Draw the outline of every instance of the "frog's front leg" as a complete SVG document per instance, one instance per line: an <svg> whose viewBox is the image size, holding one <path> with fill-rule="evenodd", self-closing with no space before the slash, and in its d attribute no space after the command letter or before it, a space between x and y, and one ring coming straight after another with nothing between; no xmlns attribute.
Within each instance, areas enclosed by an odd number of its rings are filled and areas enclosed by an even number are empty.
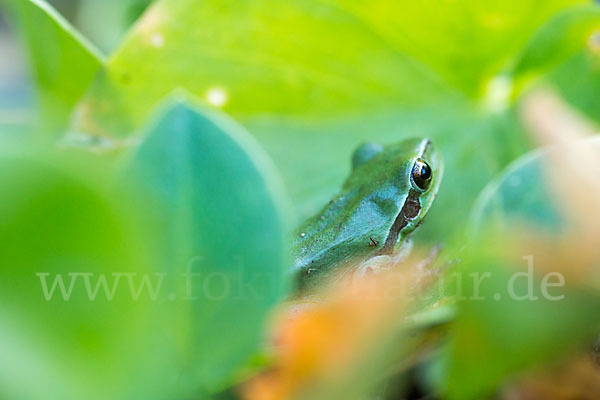
<svg viewBox="0 0 600 400"><path fill-rule="evenodd" d="M360 279L368 275L373 274L377 274L385 270L390 269L393 264L392 257L388 255L381 255L379 256L375 256L364 261L357 266L354 275L354 279Z"/></svg>
<svg viewBox="0 0 600 400"><path fill-rule="evenodd" d="M433 247L427 257L423 259L417 264L417 268L420 273L424 275L438 275L445 266L438 268L434 268L438 260L439 256L443 249L443 245L439 244Z"/></svg>
<svg viewBox="0 0 600 400"><path fill-rule="evenodd" d="M411 252L413 243L410 239L405 244L392 255L381 255L372 257L359 264L354 274L354 278L361 278L369 274L377 274L383 271L389 270L405 262ZM420 274L434 276L439 274L441 270L433 268L443 248L442 244L433 247L428 256L421 260L415 265Z"/></svg>
<svg viewBox="0 0 600 400"><path fill-rule="evenodd" d="M407 238L403 245L399 248L391 255L380 255L369 258L358 265L354 274L354 278L361 278L369 274L377 274L390 269L406 260L412 249L413 241Z"/></svg>

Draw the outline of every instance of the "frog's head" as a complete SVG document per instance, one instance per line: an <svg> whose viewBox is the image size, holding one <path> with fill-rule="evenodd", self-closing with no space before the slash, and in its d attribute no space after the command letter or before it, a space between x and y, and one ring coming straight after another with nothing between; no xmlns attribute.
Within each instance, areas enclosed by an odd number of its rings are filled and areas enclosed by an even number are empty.
<svg viewBox="0 0 600 400"><path fill-rule="evenodd" d="M443 165L441 157L430 139L418 139L409 139L384 147L378 147L373 144L365 144L358 148L353 157L353 173L344 186L347 191L356 193L361 200L358 206L370 214L371 226L364 231L364 235L369 235L369 241L372 236L378 244L377 254L391 254L397 245L403 242L403 239L418 227L429 210L437 194L443 172Z"/></svg>

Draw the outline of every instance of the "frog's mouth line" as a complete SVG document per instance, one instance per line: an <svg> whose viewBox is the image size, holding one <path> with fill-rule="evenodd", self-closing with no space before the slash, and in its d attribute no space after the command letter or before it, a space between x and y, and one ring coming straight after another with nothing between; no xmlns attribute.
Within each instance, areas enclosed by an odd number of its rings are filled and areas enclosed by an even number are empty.
<svg viewBox="0 0 600 400"><path fill-rule="evenodd" d="M393 253L396 244L401 231L412 221L417 217L421 209L421 205L419 200L420 194L413 189L411 189L401 210L391 227L384 245L377 253L376 255L389 255Z"/></svg>

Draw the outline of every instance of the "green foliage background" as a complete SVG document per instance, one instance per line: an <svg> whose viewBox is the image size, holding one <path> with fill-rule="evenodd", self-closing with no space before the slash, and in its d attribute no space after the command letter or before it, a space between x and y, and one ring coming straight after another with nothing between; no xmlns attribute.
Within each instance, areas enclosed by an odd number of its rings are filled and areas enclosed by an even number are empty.
<svg viewBox="0 0 600 400"><path fill-rule="evenodd" d="M1 173L0 237L4 247L1 266L0 346L20 340L0 362L0 398L183 398L207 396L232 384L258 351L267 313L286 296L287 238L294 222L312 214L333 195L350 170L349 155L363 140L388 143L414 136L430 136L444 155L446 175L436 202L417 238L418 244L460 242L477 196L508 164L534 148L516 113L525 93L538 85L552 85L575 107L594 121L600 121L600 7L589 1L562 0L478 1L309 0L271 1L156 0L144 11L146 1L81 1L77 29L43 0L5 0L1 1L28 54L31 81L37 93L36 118L22 127L23 137L5 134ZM217 301L182 302L186 288L170 277L163 283L176 300L105 302L88 303L81 292L74 302L44 301L36 273L69 271L170 273L169 277L185 273L189 260L202 254L202 273L217 272L234 281L242 273L262 272L273 279L257 286L260 296L242 301L233 293ZM499 320L492 317L518 308L510 303L487 320L477 319L494 307L466 305L447 356L450 373L437 382L450 399L476 398L530 363L513 360L504 365L488 334ZM530 362L587 322L569 320L569 328L527 355ZM484 326L477 358L462 335L473 324ZM536 340L514 334L507 345L527 347ZM31 383L32 366L53 373ZM537 332L546 325L524 321L519 327ZM573 306L588 310L597 301L586 298ZM464 266L488 265L475 254ZM488 369L477 364L486 355L495 360ZM245 260L240 270L232 256ZM510 210L524 206L517 201ZM549 312L546 322L557 316Z"/></svg>

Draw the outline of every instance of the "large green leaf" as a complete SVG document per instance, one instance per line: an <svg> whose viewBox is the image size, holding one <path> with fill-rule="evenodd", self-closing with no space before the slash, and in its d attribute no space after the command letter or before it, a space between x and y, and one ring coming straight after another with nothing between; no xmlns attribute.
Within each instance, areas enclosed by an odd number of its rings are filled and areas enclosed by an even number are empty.
<svg viewBox="0 0 600 400"><path fill-rule="evenodd" d="M351 12L398 51L412 56L430 66L440 74L448 83L466 93L473 98L478 98L484 94L489 81L504 70L541 24L557 12L573 4L588 2L577 0L559 0L545 1L535 0L515 1L497 0L493 1L467 0L460 1L444 0L407 1L377 0L367 2L358 0L329 0L328 3L336 3L339 7Z"/></svg>
<svg viewBox="0 0 600 400"><path fill-rule="evenodd" d="M20 29L24 37L24 42L29 54L32 77L38 90L42 117L42 131L54 133L65 126L74 106L80 99L103 64L102 57L81 35L44 0L5 0L14 12Z"/></svg>
<svg viewBox="0 0 600 400"><path fill-rule="evenodd" d="M181 86L239 118L263 113L330 118L334 115L389 107L393 104L409 106L429 101L449 93L426 66L399 52L362 21L338 5L319 0L278 2L260 0L251 2L174 0L157 2L143 16L120 48L110 59L107 73L98 83L89 100L91 105L111 99L114 109L104 110L113 119L117 111L124 112L126 121L135 124L146 116L155 103L175 88Z"/></svg>
<svg viewBox="0 0 600 400"><path fill-rule="evenodd" d="M350 0L321 0L278 2L262 0L252 2L171 0L157 2L143 16L109 63L108 70L90 100L91 104L110 98L125 111L125 122L138 123L155 103L176 87L182 86L218 105L238 118L259 113L270 113L330 117L334 114L415 105L438 100L450 93L431 70L437 71L451 85L472 96L480 95L490 79L499 73L521 49L538 26L556 12L580 0L534 1L498 1L484 4L475 0L461 3L438 1L417 2L382 0L367 3ZM114 115L114 109L105 111Z"/></svg>
<svg viewBox="0 0 600 400"><path fill-rule="evenodd" d="M156 362L162 350L158 327L162 324L162 306L151 298L142 281L147 277L156 290L158 278L154 274L152 250L146 247L139 231L124 208L116 203L106 190L88 182L99 176L97 168L89 168L92 160L75 165L38 158L4 157L0 161L0 185L3 194L0 206L0 238L2 245L0 262L0 397L7 399L34 399L51 398L68 400L87 399L99 400L109 398L124 400L135 398L156 399L166 398L165 382L156 378L163 377L163 365ZM79 170L86 180L65 169ZM137 299L131 294L139 290L140 295Z"/></svg>
<svg viewBox="0 0 600 400"><path fill-rule="evenodd" d="M130 178L143 188L145 203L139 205L140 224L145 227L151 246L159 249L164 272L168 273L169 300L173 303L172 322L163 328L170 333L175 352L164 360L181 387L184 397L188 398L200 388L212 390L225 383L258 348L265 314L285 293L285 273L287 266L285 202L277 178L264 154L245 131L223 116L207 110L200 110L187 103L173 102L146 130L146 138L133 159Z"/></svg>

